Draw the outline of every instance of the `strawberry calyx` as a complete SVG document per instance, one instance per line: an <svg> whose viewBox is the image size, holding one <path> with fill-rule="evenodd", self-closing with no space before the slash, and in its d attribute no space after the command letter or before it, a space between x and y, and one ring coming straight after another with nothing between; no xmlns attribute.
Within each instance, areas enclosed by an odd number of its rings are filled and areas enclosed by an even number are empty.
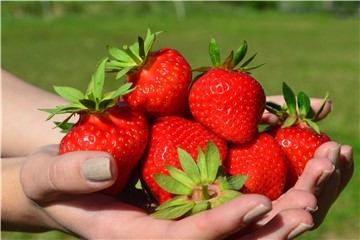
<svg viewBox="0 0 360 240"><path fill-rule="evenodd" d="M92 77L85 94L78 89L66 86L54 86L55 92L62 97L70 102L70 103L64 106L56 106L56 108L50 109L39 109L41 110L50 113L50 114L47 120L49 120L53 117L58 114L64 114L71 113L66 119L61 122L55 122L56 126L66 130L70 127L68 122L73 115L77 113L87 112L88 113L101 113L114 106L120 102L120 97L130 92L134 89L130 89L133 83L123 83L117 90L113 91L103 94L103 90L105 79L105 68L108 58L103 58L98 64L95 72Z"/></svg>
<svg viewBox="0 0 360 240"><path fill-rule="evenodd" d="M106 65L106 70L109 72L117 72L116 79L119 79L126 74L131 71L135 71L143 66L146 62L149 54L153 46L157 36L162 32L151 33L150 29L148 29L145 41L142 37L138 36L138 41L132 45L128 46L129 45L123 45L122 49L112 46L108 45L107 48L109 54L114 58L108 61Z"/></svg>
<svg viewBox="0 0 360 240"><path fill-rule="evenodd" d="M245 40L236 51L232 50L226 59L222 63L221 60L220 51L217 43L215 39L211 38L209 45L209 54L212 64L212 66L199 67L191 71L196 71L201 73L195 77L189 86L189 90L193 83L204 74L212 69L219 68L225 69L231 71L237 71L245 73L250 75L250 71L261 66L265 64L264 63L254 66L249 66L249 65L255 57L258 54L256 53L246 60L239 66L238 66L243 60L246 55L248 49L248 45Z"/></svg>
<svg viewBox="0 0 360 240"><path fill-rule="evenodd" d="M261 66L262 64L255 66L251 66L253 67L248 66L255 57L258 54L256 53L249 58L243 63L239 66L238 66L244 58L247 52L248 48L247 42L245 40L236 51L232 50L227 58L222 62L221 61L220 51L217 43L215 39L211 38L209 45L209 55L213 66L209 67L203 67L193 70L196 71L204 72L208 71L213 68L223 68L229 70L235 70L243 72L249 73L249 70L251 70Z"/></svg>
<svg viewBox="0 0 360 240"><path fill-rule="evenodd" d="M319 126L315 122L322 111L329 97L329 92L327 92L324 98L321 106L317 112L313 113L310 103L310 99L307 94L301 91L296 96L290 87L284 82L283 83L282 91L285 102L283 106L273 102L268 101L265 108L271 113L275 114L279 119L278 124L281 124L282 128L290 127L296 124L301 125L305 125L309 127L319 134L321 133Z"/></svg>
<svg viewBox="0 0 360 240"><path fill-rule="evenodd" d="M177 150L181 166L183 170L181 170L169 165L164 165L170 175L158 174L153 175L157 183L166 191L176 196L160 205L152 215L153 217L163 219L176 219L180 217L187 216L216 207L222 203L230 200L241 194L239 191L247 179L246 175L240 175L227 177L222 170L219 150L213 142L209 141L204 152L198 147L197 163L185 150L178 148Z"/></svg>

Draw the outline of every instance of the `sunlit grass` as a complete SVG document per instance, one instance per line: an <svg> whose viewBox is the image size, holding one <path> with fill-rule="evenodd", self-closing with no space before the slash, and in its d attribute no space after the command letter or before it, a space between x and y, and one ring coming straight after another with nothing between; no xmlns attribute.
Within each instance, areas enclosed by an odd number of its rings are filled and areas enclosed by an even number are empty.
<svg viewBox="0 0 360 240"><path fill-rule="evenodd" d="M253 75L261 82L267 94L280 94L282 81L286 82L296 91L304 91L313 97L323 97L328 90L334 106L333 112L320 125L334 140L354 146L355 164L359 163L359 30L358 19L344 19L326 15L316 14L289 15L284 13L248 11L214 3L208 3L206 7L200 8L186 1L186 16L182 19L177 18L172 4L167 3L166 8L153 8L145 13L131 5L123 4L123 12L118 15L95 14L78 16L74 15L60 17L47 22L40 18L4 18L2 22L2 67L34 84L51 91L54 84L71 86L85 89L88 81L98 60L106 54L106 44L121 46L134 42L139 34L144 35L148 27L155 31L164 30L154 48L169 47L176 48L185 56L193 67L211 64L206 49L211 36L217 39L224 59L231 49L236 49L245 39L249 45L249 54L259 52L253 64L266 62L265 66L253 71ZM355 175L347 188L335 204L322 226L314 232L304 235L303 239L356 239L359 235L359 173L355 170ZM3 239L63 239L68 236L56 232L43 234L2 233ZM112 88L117 82L109 82L107 87Z"/></svg>

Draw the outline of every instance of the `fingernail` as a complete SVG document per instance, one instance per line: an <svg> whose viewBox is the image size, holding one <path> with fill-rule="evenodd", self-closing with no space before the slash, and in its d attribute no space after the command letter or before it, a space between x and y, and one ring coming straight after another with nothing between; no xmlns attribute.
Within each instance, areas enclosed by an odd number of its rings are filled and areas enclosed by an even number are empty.
<svg viewBox="0 0 360 240"><path fill-rule="evenodd" d="M335 168L334 164L332 170L327 170L323 171L323 172L316 185L317 187L321 186L322 183L326 181L325 180L329 178L335 169Z"/></svg>
<svg viewBox="0 0 360 240"><path fill-rule="evenodd" d="M303 223L300 223L295 229L291 231L287 238L288 239L292 239L298 236L304 232L311 229L314 225L313 224L311 225Z"/></svg>
<svg viewBox="0 0 360 240"><path fill-rule="evenodd" d="M100 158L95 158L87 160L82 164L81 169L83 176L87 179L91 181L106 181L111 179L112 178L110 162L110 159L105 157L98 157Z"/></svg>
<svg viewBox="0 0 360 240"><path fill-rule="evenodd" d="M243 222L246 223L250 222L260 216L270 211L271 209L271 207L261 204L260 204L246 214L243 218Z"/></svg>
<svg viewBox="0 0 360 240"><path fill-rule="evenodd" d="M271 114L268 119L268 123L271 125L277 124L279 119L278 118L276 115Z"/></svg>
<svg viewBox="0 0 360 240"><path fill-rule="evenodd" d="M328 158L332 161L333 165L338 166L339 162L340 154L340 150L341 146L339 145L337 145L337 146L331 149L330 150L328 156Z"/></svg>
<svg viewBox="0 0 360 240"><path fill-rule="evenodd" d="M317 205L315 209L310 207L307 207L305 208L307 212L308 211L309 213L313 213L317 211L318 210L318 206Z"/></svg>
<svg viewBox="0 0 360 240"><path fill-rule="evenodd" d="M344 151L343 156L344 154L345 159L346 165L345 165L348 169L352 167L353 163L353 156L352 147L349 147L348 151Z"/></svg>

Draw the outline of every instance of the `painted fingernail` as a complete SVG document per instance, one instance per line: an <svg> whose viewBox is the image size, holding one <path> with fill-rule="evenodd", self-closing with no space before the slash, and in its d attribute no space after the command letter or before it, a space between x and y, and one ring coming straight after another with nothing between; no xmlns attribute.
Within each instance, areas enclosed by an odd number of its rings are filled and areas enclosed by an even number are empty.
<svg viewBox="0 0 360 240"><path fill-rule="evenodd" d="M246 223L253 221L253 220L262 215L263 215L271 210L271 207L261 204L260 204L246 214L243 218L243 222Z"/></svg>
<svg viewBox="0 0 360 240"><path fill-rule="evenodd" d="M270 125L278 123L278 119L279 120L277 116L272 114L271 114L268 119L268 122Z"/></svg>
<svg viewBox="0 0 360 240"><path fill-rule="evenodd" d="M331 175L335 169L335 167L333 164L333 168L331 170L327 170L323 171L323 172L316 185L317 187L321 186L321 184L327 180Z"/></svg>
<svg viewBox="0 0 360 240"><path fill-rule="evenodd" d="M307 207L305 208L307 212L308 211L309 213L313 213L317 211L318 210L318 206L314 207L316 208Z"/></svg>
<svg viewBox="0 0 360 240"><path fill-rule="evenodd" d="M111 179L112 177L110 162L110 159L105 157L98 157L100 158L95 158L87 160L82 164L81 169L83 176L87 179L91 181L106 181Z"/></svg>
<svg viewBox="0 0 360 240"><path fill-rule="evenodd" d="M340 151L341 147L342 146L338 145L337 146L331 149L330 150L328 156L328 158L332 161L333 165L338 166L340 157Z"/></svg>
<svg viewBox="0 0 360 240"><path fill-rule="evenodd" d="M348 148L346 152L345 150L343 154L345 158L346 169L347 167L348 169L352 167L353 163L353 156L352 147L351 146L349 147Z"/></svg>
<svg viewBox="0 0 360 240"><path fill-rule="evenodd" d="M291 231L287 238L288 239L292 239L298 236L306 231L311 229L314 225L313 224L311 225L303 223L300 223L296 228Z"/></svg>

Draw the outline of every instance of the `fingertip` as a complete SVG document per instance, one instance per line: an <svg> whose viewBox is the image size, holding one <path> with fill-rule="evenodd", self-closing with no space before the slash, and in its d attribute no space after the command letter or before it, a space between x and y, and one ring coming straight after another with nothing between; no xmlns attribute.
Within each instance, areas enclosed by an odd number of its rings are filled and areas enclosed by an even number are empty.
<svg viewBox="0 0 360 240"><path fill-rule="evenodd" d="M329 153L331 150L339 147L339 144L336 142L332 141L328 141L319 146L316 150L314 156L316 158L324 158L328 157Z"/></svg>
<svg viewBox="0 0 360 240"><path fill-rule="evenodd" d="M345 162L345 165L346 169L349 169L353 167L353 151L351 146L347 145L343 145L340 150L341 158L342 162Z"/></svg>

